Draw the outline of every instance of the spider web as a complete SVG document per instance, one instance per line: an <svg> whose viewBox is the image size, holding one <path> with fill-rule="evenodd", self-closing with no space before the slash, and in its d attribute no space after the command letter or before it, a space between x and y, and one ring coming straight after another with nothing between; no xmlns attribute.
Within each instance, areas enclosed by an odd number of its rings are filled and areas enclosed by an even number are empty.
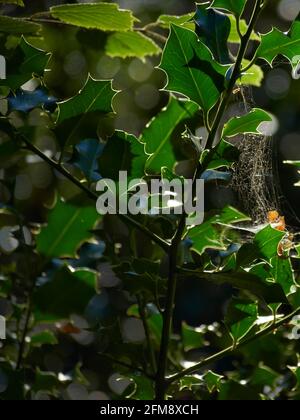
<svg viewBox="0 0 300 420"><path fill-rule="evenodd" d="M282 212L281 204L283 196L281 190L278 172L277 147L272 137L261 135L244 135L234 144L240 151L239 159L233 169L233 176L231 184L232 189L237 193L240 204L244 211L251 216L254 223L258 224L266 222L268 211L275 210ZM241 106L244 113L249 112L254 106L254 102L251 87L244 86L241 90L240 94L242 98Z"/></svg>

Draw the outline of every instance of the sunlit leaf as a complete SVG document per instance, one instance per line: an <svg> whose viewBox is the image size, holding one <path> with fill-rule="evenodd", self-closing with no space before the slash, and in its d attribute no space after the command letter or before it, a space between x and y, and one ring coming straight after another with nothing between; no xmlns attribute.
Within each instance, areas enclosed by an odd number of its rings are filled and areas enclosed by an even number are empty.
<svg viewBox="0 0 300 420"><path fill-rule="evenodd" d="M157 55L161 53L161 49L153 40L141 33L132 31L126 32L117 32L113 34L108 37L105 49L107 55L114 57L119 57L123 58L132 57L136 57L142 59L149 56Z"/></svg>
<svg viewBox="0 0 300 420"><path fill-rule="evenodd" d="M112 100L116 93L112 88L112 85L110 81L95 80L90 75L85 85L77 95L70 99L58 103L59 109L58 117L56 123L60 124L66 120L83 114L87 114L91 112L98 111L104 113L108 113L113 111L112 104Z"/></svg>
<svg viewBox="0 0 300 420"><path fill-rule="evenodd" d="M177 160L175 154L172 137L179 124L183 124L184 128L184 122L190 119L194 116L198 109L197 105L191 102L176 99L172 96L167 107L162 110L160 114L153 118L141 135L140 141L145 144L145 150L148 156L148 159L146 165L146 172L149 173L160 174L162 166L163 167L167 168L172 171Z"/></svg>
<svg viewBox="0 0 300 420"><path fill-rule="evenodd" d="M240 117L234 117L225 125L222 136L225 138L233 137L239 134L261 134L261 131L259 129L262 123L272 121L272 116L266 112L261 109L255 108L245 115Z"/></svg>
<svg viewBox="0 0 300 420"><path fill-rule="evenodd" d="M224 243L221 236L219 231L215 227L216 224L231 224L238 223L242 221L246 221L250 219L240 212L236 210L231 207L227 207L217 215L212 217L207 220L201 225L197 226L193 228L189 231L189 238L193 241L192 250L200 254L202 254L205 250L209 248L216 249L224 249Z"/></svg>
<svg viewBox="0 0 300 420"><path fill-rule="evenodd" d="M102 31L127 31L133 29L133 24L136 20L130 11L124 10L120 10L117 4L113 3L112 4L106 3L95 4L89 3L91 4L72 4L55 6L50 9L52 16L66 23L88 29L98 29Z"/></svg>
<svg viewBox="0 0 300 420"><path fill-rule="evenodd" d="M205 383L209 392L212 393L216 391L219 391L220 387L221 380L223 379L223 376L217 374L211 371L208 371L203 377Z"/></svg>
<svg viewBox="0 0 300 420"><path fill-rule="evenodd" d="M213 58L211 53L207 47L200 41L195 33L180 26L172 25L170 35L168 41L164 50L160 68L166 72L168 79L166 90L183 94L202 107L204 111L210 110L216 103L221 93L225 88L225 75L228 68L217 63Z"/></svg>
<svg viewBox="0 0 300 420"><path fill-rule="evenodd" d="M265 60L272 66L275 59L278 55L282 55L286 57L291 63L296 68L300 60L300 21L298 17L293 23L291 28L289 32L287 33L282 32L276 28L273 28L269 33L262 35L261 43L256 53L256 56Z"/></svg>

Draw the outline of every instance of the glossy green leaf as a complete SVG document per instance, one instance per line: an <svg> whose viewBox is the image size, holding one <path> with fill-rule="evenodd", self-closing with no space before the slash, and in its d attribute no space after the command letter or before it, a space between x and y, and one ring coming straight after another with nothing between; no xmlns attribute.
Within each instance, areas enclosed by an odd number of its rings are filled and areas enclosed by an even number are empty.
<svg viewBox="0 0 300 420"><path fill-rule="evenodd" d="M247 0L214 0L211 6L212 7L232 12L236 15L239 16L242 14L246 4Z"/></svg>
<svg viewBox="0 0 300 420"><path fill-rule="evenodd" d="M0 33L3 32L13 34L34 34L38 32L41 28L39 24L32 22L27 21L19 18L15 18L6 16L0 16Z"/></svg>
<svg viewBox="0 0 300 420"><path fill-rule="evenodd" d="M184 390L188 390L192 391L196 388L199 388L201 385L201 378L200 380L199 376L192 376L188 375L190 376L185 376L184 378L180 379L180 384L179 389L180 391Z"/></svg>
<svg viewBox="0 0 300 420"><path fill-rule="evenodd" d="M201 225L197 226L193 228L189 231L189 237L193 242L192 248L196 253L201 254L208 248L217 249L224 249L224 242L220 233L217 229L215 225L220 224L233 224L249 220L249 218L240 212L236 210L231 207L226 207L223 211L207 220Z"/></svg>
<svg viewBox="0 0 300 420"><path fill-rule="evenodd" d="M230 305L226 315L226 324L228 327L231 335L235 344L236 344L248 334L256 324L258 317L258 309L256 303L250 303L247 301L245 301L234 299Z"/></svg>
<svg viewBox="0 0 300 420"><path fill-rule="evenodd" d="M219 391L221 382L223 378L224 377L215 373L210 370L203 376L203 379L206 385L209 392L210 393L212 393L216 391Z"/></svg>
<svg viewBox="0 0 300 420"><path fill-rule="evenodd" d="M280 242L286 234L274 229L270 226L268 226L262 230L255 236L254 243L250 244L245 244L240 250L237 257L237 262L238 266L247 266L252 265L255 260L262 259L270 263L270 260L278 255L278 247Z"/></svg>
<svg viewBox="0 0 300 420"><path fill-rule="evenodd" d="M132 29L133 25L136 20L130 11L124 10L120 10L118 5L114 3L111 4L107 3L94 4L90 3L91 4L74 4L55 6L50 9L52 16L68 24L89 29L97 29L103 31L127 31Z"/></svg>
<svg viewBox="0 0 300 420"><path fill-rule="evenodd" d="M141 59L145 59L145 57L150 56L157 55L161 53L161 49L153 40L141 33L132 31L126 32L117 32L109 36L105 48L106 54L112 57L122 57L120 58L136 57Z"/></svg>
<svg viewBox="0 0 300 420"><path fill-rule="evenodd" d="M56 123L59 124L71 118L77 117L83 114L87 114L91 112L98 111L104 113L108 113L113 111L112 104L112 100L116 93L112 88L112 83L109 81L94 80L90 75L85 85L77 95L70 99L58 103L59 109L58 117Z"/></svg>
<svg viewBox="0 0 300 420"><path fill-rule="evenodd" d="M103 178L111 179L117 181L119 180L119 171L128 171L128 178L138 179L143 177L145 173L144 170L147 157L144 151L144 146L135 136L122 131L117 130L113 136L108 139L103 152L99 160L99 169Z"/></svg>
<svg viewBox="0 0 300 420"><path fill-rule="evenodd" d="M278 55L282 55L286 57L291 63L295 67L297 66L300 60L300 22L299 18L294 21L289 32L287 33L282 32L276 28L273 28L269 33L262 35L261 43L257 51L256 56L265 60L272 66L275 59Z"/></svg>
<svg viewBox="0 0 300 420"><path fill-rule="evenodd" d="M65 266L58 271L52 279L37 289L34 298L34 311L35 319L39 322L52 322L69 318L73 314L82 314L90 300L96 293L97 272L86 269L80 269L75 271Z"/></svg>
<svg viewBox="0 0 300 420"><path fill-rule="evenodd" d="M92 236L91 231L95 226L100 217L97 213L95 207L76 207L70 204L65 203L59 200L54 209L50 211L49 218L47 226L43 227L37 238L37 249L39 253L48 258L69 257L76 257L76 253L79 247L86 241L90 240Z"/></svg>
<svg viewBox="0 0 300 420"><path fill-rule="evenodd" d="M208 7L210 3L206 3L202 4L198 4L196 14L194 18L196 25L196 32L200 39L210 50L217 61L223 64L226 64L231 62L229 54L228 41L231 29L231 23L228 16L212 8Z"/></svg>
<svg viewBox="0 0 300 420"><path fill-rule="evenodd" d="M160 67L168 75L168 81L165 89L172 92L180 93L189 98L200 106L205 111L210 110L216 103L225 88L225 75L228 67L220 65L214 60L210 51L198 38L194 32L179 26L172 25L170 35L164 51Z"/></svg>
<svg viewBox="0 0 300 420"><path fill-rule="evenodd" d="M184 348L185 351L189 351L194 349L198 349L204 346L204 334L191 327L184 323L183 322L182 329L182 340Z"/></svg>
<svg viewBox="0 0 300 420"><path fill-rule="evenodd" d="M50 57L50 54L43 51L34 47L30 44L22 37L19 44L14 53L12 60L12 62L8 61L8 67L7 71L8 75L5 80L0 80L0 85L9 87L14 90L19 88L34 77L42 77Z"/></svg>
<svg viewBox="0 0 300 420"><path fill-rule="evenodd" d="M259 129L262 123L272 121L272 116L266 112L260 109L253 109L247 114L243 116L239 117L234 117L228 122L225 125L222 136L225 138L229 138L241 134L261 134L261 131Z"/></svg>
<svg viewBox="0 0 300 420"><path fill-rule="evenodd" d="M197 105L191 102L179 100L171 96L169 103L147 126L141 136L140 141L145 144L145 151L148 155L148 159L146 163L146 172L153 174L160 174L162 166L172 171L177 160L175 154L173 143L173 135L180 123L184 126L184 122L190 119L194 116L198 109Z"/></svg>
<svg viewBox="0 0 300 420"><path fill-rule="evenodd" d="M277 283L281 285L284 291L287 296L294 292L296 286L294 273L291 262L290 258L281 258L277 256L272 258L271 262L270 273L272 277Z"/></svg>

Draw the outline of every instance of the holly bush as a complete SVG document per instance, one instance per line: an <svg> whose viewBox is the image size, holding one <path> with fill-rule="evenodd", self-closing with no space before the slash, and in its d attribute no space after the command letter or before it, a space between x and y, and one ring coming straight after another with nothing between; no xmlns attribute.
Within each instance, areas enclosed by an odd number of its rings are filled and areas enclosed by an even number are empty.
<svg viewBox="0 0 300 420"><path fill-rule="evenodd" d="M195 12L180 16L164 15L147 24L114 3L103 2L62 4L43 11L22 11L23 0L0 0L4 7L0 20L1 68L0 95L0 266L1 322L6 321L6 337L1 337L0 400L72 399L195 400L298 400L300 396L299 339L297 323L300 312L300 297L297 269L300 250L294 235L287 229L278 209L271 209L263 224L255 226L239 206L218 208L206 205L204 223L194 226L186 224L189 214L146 213L133 215L123 213L100 215L96 209L98 181L104 178L118 182L120 171L127 171L130 179L163 180L204 180L206 187L217 182L228 187L241 150L234 140L254 136L261 142L262 127L274 117L258 107L233 116L229 108L246 86L261 86L266 62L270 67L278 56L284 57L296 71L300 60L300 20L296 19L287 33L275 28L263 35L255 31L269 0L216 0L195 5ZM119 126L129 115L123 102L122 79L112 67L130 64L133 58L137 80L144 80L137 63L153 66L160 62L154 74L162 82L164 102L147 121L141 116L140 133L128 133ZM95 76L99 55L101 60L99 73L114 73L113 81ZM182 298L193 283L197 287L189 295L182 315ZM62 56L68 52L69 78L63 70ZM199 318L198 322L189 322L187 313ZM77 47L86 53L85 62L78 53ZM16 15L11 16L12 5L18 6ZM85 78L75 78L83 67ZM218 317L210 317L212 304Z"/></svg>

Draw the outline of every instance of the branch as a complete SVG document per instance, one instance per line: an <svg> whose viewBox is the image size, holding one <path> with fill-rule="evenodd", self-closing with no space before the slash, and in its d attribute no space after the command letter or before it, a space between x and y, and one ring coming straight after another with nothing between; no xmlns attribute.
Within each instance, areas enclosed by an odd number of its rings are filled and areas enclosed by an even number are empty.
<svg viewBox="0 0 300 420"><path fill-rule="evenodd" d="M222 118L230 100L233 90L238 79L241 73L241 69L242 63L247 51L250 42L251 36L257 21L262 10L262 0L256 0L255 6L246 34L242 36L241 43L235 65L227 88L224 93L215 117L210 134L209 135L207 143L207 149L214 150L216 146L213 147L216 135L221 122ZM209 153L205 159L205 164L199 170L205 170L205 166L209 161L212 153Z"/></svg>
<svg viewBox="0 0 300 420"><path fill-rule="evenodd" d="M176 232L171 244L169 252L169 274L166 307L164 314L164 318L161 345L156 383L156 400L164 400L167 387L166 375L169 345L177 283L177 260L179 248L185 228L187 215L183 213ZM253 12L246 34L242 37L240 47L235 65L227 88L223 94L211 129L207 141L207 149L210 150L202 163L199 163L193 179L193 197L194 199L196 183L201 174L206 168L215 149L214 144L215 138L222 119L231 97L232 93L241 70L242 62L247 51L252 32L262 9L262 0L256 0L255 6Z"/></svg>
<svg viewBox="0 0 300 420"><path fill-rule="evenodd" d="M28 149L38 156L47 163L54 169L63 175L68 179L88 196L91 200L95 201L99 200L97 194L92 191L87 187L83 184L60 164L47 156L39 149L30 142L26 137L22 136L22 139L26 145ZM161 238L146 227L127 215L118 215L118 216L122 222L130 224L132 227L136 228L142 232L150 239L162 248L165 252L169 251L170 244L168 242Z"/></svg>
<svg viewBox="0 0 300 420"><path fill-rule="evenodd" d="M118 360L111 356L107 354L101 354L102 357L104 357L114 363L118 365L133 371L136 371L142 374L151 380L154 380L154 376L150 375L142 369L128 363Z"/></svg>
<svg viewBox="0 0 300 420"><path fill-rule="evenodd" d="M152 343L151 336L148 323L147 320L147 315L144 301L141 297L137 296L138 305L140 318L141 318L145 332L147 348L151 365L152 372L156 373L157 367L155 352Z"/></svg>
<svg viewBox="0 0 300 420"><path fill-rule="evenodd" d="M168 378L167 381L168 385L170 385L174 382L186 376L194 373L205 367L218 361L251 343L275 331L282 326L289 323L294 317L300 315L300 307L292 313L291 314L280 320L252 336L242 341L234 347L232 346L214 355L183 371Z"/></svg>

